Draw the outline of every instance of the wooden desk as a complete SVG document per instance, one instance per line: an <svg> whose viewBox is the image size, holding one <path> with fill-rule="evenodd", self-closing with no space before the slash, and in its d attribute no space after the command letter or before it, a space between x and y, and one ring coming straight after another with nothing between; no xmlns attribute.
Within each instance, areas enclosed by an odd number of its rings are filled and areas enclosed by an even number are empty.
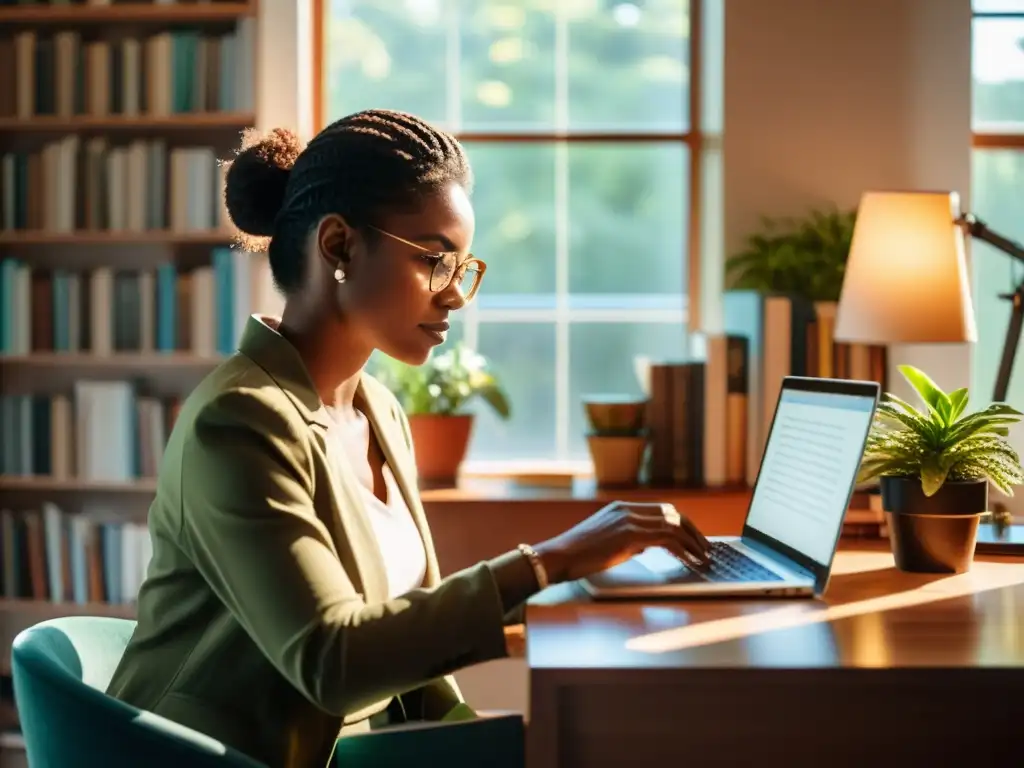
<svg viewBox="0 0 1024 768"><path fill-rule="evenodd" d="M584 768L662 766L858 766L1019 765L1024 757L1024 561L992 558L976 563L970 573L953 577L930 577L896 572L887 549L841 551L825 601L716 601L595 603L569 585L551 588L531 602L527 614L527 656L530 672L529 768Z"/></svg>

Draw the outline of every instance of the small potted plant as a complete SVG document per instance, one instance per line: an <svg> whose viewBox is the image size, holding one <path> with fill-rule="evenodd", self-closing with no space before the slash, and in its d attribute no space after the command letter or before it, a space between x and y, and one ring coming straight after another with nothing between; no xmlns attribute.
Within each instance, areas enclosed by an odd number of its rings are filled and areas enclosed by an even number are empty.
<svg viewBox="0 0 1024 768"><path fill-rule="evenodd" d="M826 208L810 210L804 217L762 218L760 229L748 236L742 249L728 258L725 264L728 284L735 290L751 290L763 294L783 294L811 305L819 322L829 327L834 323L856 219L856 210L841 210L833 205Z"/></svg>
<svg viewBox="0 0 1024 768"><path fill-rule="evenodd" d="M1013 494L1012 486L1024 483L1024 474L1019 457L1006 439L1009 426L1021 420L1022 413L1001 402L977 412L967 414L968 391L965 387L946 394L924 372L906 364L898 369L920 398L923 407L916 408L889 392L879 405L860 469L860 483L879 478L883 506L888 518L890 540L897 568L909 572L958 573L969 570L973 557L979 520L987 511L989 481L1008 496Z"/></svg>
<svg viewBox="0 0 1024 768"><path fill-rule="evenodd" d="M839 298L856 220L856 210L841 210L832 206L824 209L812 209L802 218L762 218L761 229L748 236L744 248L727 259L726 271L730 287L740 290L752 290L762 293L782 293L796 296L815 303L834 304Z"/></svg>
<svg viewBox="0 0 1024 768"><path fill-rule="evenodd" d="M464 409L477 397L488 404L500 418L507 420L511 414L509 399L483 356L467 348L460 342L442 353L434 355L422 366L409 366L385 357L373 372L377 378L395 394L409 419L419 477L422 484L432 486L454 484L467 451L474 417Z"/></svg>

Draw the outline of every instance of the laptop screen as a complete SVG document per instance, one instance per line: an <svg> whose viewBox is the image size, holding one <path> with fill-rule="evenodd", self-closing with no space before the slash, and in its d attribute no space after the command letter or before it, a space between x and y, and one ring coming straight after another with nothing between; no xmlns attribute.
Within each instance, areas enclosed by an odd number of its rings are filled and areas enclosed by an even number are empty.
<svg viewBox="0 0 1024 768"><path fill-rule="evenodd" d="M817 564L828 565L831 561L861 460L866 439L874 413L875 396L789 389L783 386L745 525L787 546Z"/></svg>

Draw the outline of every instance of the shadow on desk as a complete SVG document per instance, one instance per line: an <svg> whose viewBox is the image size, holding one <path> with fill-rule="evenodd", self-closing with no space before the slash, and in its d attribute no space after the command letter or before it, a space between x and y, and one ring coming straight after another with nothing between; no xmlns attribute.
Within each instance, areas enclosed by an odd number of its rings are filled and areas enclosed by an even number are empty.
<svg viewBox="0 0 1024 768"><path fill-rule="evenodd" d="M663 764L685 757L688 765L747 765L756 762L791 766L930 765L1010 765L1019 748L1018 726L1024 716L1024 636L1019 623L1024 611L1024 563L1008 561L978 561L967 575L945 576L906 574L894 569L889 552L840 552L830 587L823 600L707 600L598 603L570 590L562 595L544 593L527 610L527 649L531 690L529 750L531 768Z"/></svg>

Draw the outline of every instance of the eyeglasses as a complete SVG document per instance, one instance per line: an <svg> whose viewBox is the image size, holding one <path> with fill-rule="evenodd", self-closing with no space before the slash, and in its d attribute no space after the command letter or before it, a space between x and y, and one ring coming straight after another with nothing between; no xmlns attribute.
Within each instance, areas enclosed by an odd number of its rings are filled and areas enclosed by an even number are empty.
<svg viewBox="0 0 1024 768"><path fill-rule="evenodd" d="M376 227L368 225L371 229L392 239L422 251L422 257L432 265L429 285L431 292L439 292L446 289L454 281L459 287L467 303L475 296L486 269L486 263L470 255L459 264L457 252L437 252Z"/></svg>

